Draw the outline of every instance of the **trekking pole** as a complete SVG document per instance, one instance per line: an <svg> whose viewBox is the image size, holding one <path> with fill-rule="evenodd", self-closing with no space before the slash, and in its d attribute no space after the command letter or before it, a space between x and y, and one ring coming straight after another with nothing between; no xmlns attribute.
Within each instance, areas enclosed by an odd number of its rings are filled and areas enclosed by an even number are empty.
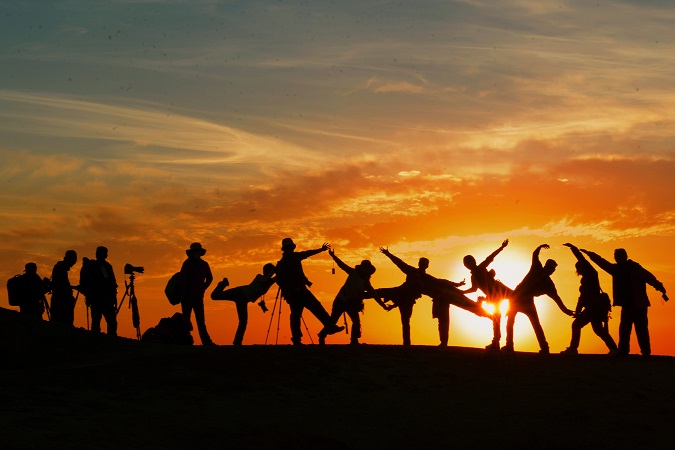
<svg viewBox="0 0 675 450"><path fill-rule="evenodd" d="M46 299L47 298L44 298L40 301L43 303L45 311L46 311L48 319L48 321L51 321L51 314L49 304Z"/></svg>
<svg viewBox="0 0 675 450"><path fill-rule="evenodd" d="M278 345L278 339L280 327L281 312L283 300L283 296L279 296L279 308L278 312L277 329L276 336L275 345ZM279 292L280 294L280 289Z"/></svg>
<svg viewBox="0 0 675 450"><path fill-rule="evenodd" d="M345 329L345 333L348 334L349 334L348 326L346 318L346 312L343 312L343 317Z"/></svg>
<svg viewBox="0 0 675 450"><path fill-rule="evenodd" d="M86 312L87 326L87 330L90 330L90 309L89 305L86 305Z"/></svg>
<svg viewBox="0 0 675 450"><path fill-rule="evenodd" d="M278 300L279 298L279 290L278 290L273 307L269 324L265 341L265 345L267 345L268 340L271 327L276 309Z"/></svg>
<svg viewBox="0 0 675 450"><path fill-rule="evenodd" d="M303 317L301 317L302 322L304 326L308 336L309 336L311 343L314 344L314 342L311 335L309 330L307 326Z"/></svg>

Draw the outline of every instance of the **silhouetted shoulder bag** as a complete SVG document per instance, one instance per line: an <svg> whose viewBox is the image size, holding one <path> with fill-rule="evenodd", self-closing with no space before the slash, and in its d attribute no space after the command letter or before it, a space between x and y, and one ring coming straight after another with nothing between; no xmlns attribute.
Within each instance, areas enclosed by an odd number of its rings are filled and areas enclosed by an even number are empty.
<svg viewBox="0 0 675 450"><path fill-rule="evenodd" d="M168 281L164 291L167 298L172 305L177 305L181 303L179 281L180 283L180 272L176 272Z"/></svg>

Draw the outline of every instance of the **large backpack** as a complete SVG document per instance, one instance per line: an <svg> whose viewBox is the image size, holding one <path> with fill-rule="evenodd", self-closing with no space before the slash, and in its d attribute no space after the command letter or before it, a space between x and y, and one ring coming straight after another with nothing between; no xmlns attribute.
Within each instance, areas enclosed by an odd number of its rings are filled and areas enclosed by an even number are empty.
<svg viewBox="0 0 675 450"><path fill-rule="evenodd" d="M176 272L168 281L164 291L167 298L172 305L177 305L181 303L180 292L180 272Z"/></svg>
<svg viewBox="0 0 675 450"><path fill-rule="evenodd" d="M7 281L8 299L10 306L20 306L25 291L24 284L24 279L22 274L18 274L11 278Z"/></svg>

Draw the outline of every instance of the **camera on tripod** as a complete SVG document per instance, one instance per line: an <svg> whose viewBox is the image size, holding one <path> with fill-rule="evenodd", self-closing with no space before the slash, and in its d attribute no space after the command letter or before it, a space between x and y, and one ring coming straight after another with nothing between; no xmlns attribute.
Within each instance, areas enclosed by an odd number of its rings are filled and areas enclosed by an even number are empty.
<svg viewBox="0 0 675 450"><path fill-rule="evenodd" d="M134 266L128 263L124 265L124 273L127 275L131 275L135 273L144 273L144 267L140 266Z"/></svg>

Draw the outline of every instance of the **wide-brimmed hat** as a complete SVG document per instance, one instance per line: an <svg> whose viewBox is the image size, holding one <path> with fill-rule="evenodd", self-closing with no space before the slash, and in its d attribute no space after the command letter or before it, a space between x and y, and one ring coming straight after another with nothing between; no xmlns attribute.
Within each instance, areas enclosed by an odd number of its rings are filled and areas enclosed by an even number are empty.
<svg viewBox="0 0 675 450"><path fill-rule="evenodd" d="M296 246L291 238L284 238L283 240L282 238L281 249L282 251L293 250L297 247Z"/></svg>
<svg viewBox="0 0 675 450"><path fill-rule="evenodd" d="M201 243L196 242L191 244L189 249L186 250L186 254L191 255L189 254L195 253L201 256L202 256L206 253L206 249L202 247Z"/></svg>
<svg viewBox="0 0 675 450"><path fill-rule="evenodd" d="M363 260L356 268L361 270L368 275L371 275L375 273L376 269L372 264L370 260Z"/></svg>

